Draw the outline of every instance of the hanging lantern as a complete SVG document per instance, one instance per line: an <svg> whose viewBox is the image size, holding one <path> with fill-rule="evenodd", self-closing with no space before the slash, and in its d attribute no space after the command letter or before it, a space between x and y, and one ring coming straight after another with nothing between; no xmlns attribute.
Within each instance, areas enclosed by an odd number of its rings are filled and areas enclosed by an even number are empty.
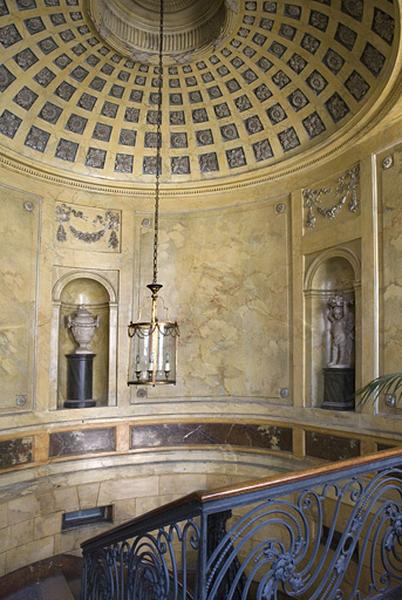
<svg viewBox="0 0 402 600"><path fill-rule="evenodd" d="M176 384L176 344L179 331L177 322L159 321L157 317L157 295L163 285L150 283L147 287L151 290L151 321L130 323L128 331L131 339L130 366L128 384L146 385L167 384Z"/></svg>
<svg viewBox="0 0 402 600"><path fill-rule="evenodd" d="M130 359L128 385L141 385L176 384L176 347L179 330L177 322L159 321L157 310L158 293L163 286L157 282L158 260L159 208L161 161L161 133L162 111L163 47L163 0L160 1L159 56L158 103L156 134L157 141L156 152L155 205L154 220L153 267L153 282L147 286L151 293L151 318L149 322L131 322L128 327L128 332L130 339Z"/></svg>

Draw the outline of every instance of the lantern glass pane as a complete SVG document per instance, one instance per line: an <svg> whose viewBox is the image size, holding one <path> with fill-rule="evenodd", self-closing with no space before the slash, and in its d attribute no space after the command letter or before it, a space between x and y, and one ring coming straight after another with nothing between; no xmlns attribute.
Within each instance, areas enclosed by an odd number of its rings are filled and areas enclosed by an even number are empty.
<svg viewBox="0 0 402 600"><path fill-rule="evenodd" d="M175 384L176 380L176 357L177 325L174 323L164 322L152 327L150 323L135 324L135 331L131 341L130 353L129 384L148 385L155 383L160 384Z"/></svg>

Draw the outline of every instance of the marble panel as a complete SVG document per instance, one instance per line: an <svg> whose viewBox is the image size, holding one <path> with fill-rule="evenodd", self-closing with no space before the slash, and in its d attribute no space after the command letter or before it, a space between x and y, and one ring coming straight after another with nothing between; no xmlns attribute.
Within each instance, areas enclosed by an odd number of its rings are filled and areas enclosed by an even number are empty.
<svg viewBox="0 0 402 600"><path fill-rule="evenodd" d="M268 139L264 139L255 143L252 145L256 161L258 162L269 159L269 158L273 157L273 151Z"/></svg>
<svg viewBox="0 0 402 600"><path fill-rule="evenodd" d="M0 268L2 283L0 290L0 410L16 410L30 408L32 400L33 370L35 340L35 308L34 304L36 293L39 215L40 208L38 200L27 193L18 192L5 186L0 186Z"/></svg>
<svg viewBox="0 0 402 600"><path fill-rule="evenodd" d="M17 104L26 110L29 110L37 99L39 95L26 86L24 86L16 95L13 99Z"/></svg>
<svg viewBox="0 0 402 600"><path fill-rule="evenodd" d="M349 50L352 50L355 44L357 37L357 33L345 25L339 22L335 36L335 40L337 41Z"/></svg>
<svg viewBox="0 0 402 600"><path fill-rule="evenodd" d="M4 441L0 441L0 468L6 468L28 463L33 461L33 437L25 437L27 438L22 438Z"/></svg>
<svg viewBox="0 0 402 600"><path fill-rule="evenodd" d="M32 126L29 131L24 142L25 146L32 148L40 152L44 152L46 148L50 135L49 133L45 131L38 127Z"/></svg>
<svg viewBox="0 0 402 600"><path fill-rule="evenodd" d="M116 449L115 428L101 428L99 429L93 429L72 431L54 432L50 434L49 457L57 457L114 451Z"/></svg>
<svg viewBox="0 0 402 600"><path fill-rule="evenodd" d="M372 26L372 30L390 45L392 44L394 37L395 27L395 23L394 19L390 15L379 8L375 7L374 10L374 14Z"/></svg>
<svg viewBox="0 0 402 600"><path fill-rule="evenodd" d="M26 19L24 22L25 26L30 34L33 35L42 31L45 30L45 26L41 17L31 17L33 18Z"/></svg>
<svg viewBox="0 0 402 600"><path fill-rule="evenodd" d="M198 109L194 109L192 112L192 118L194 123L200 123L208 121L208 116L207 112L204 108L200 108Z"/></svg>
<svg viewBox="0 0 402 600"><path fill-rule="evenodd" d="M181 175L190 174L190 160L189 156L179 156L177 157L171 157L171 170L172 174Z"/></svg>
<svg viewBox="0 0 402 600"><path fill-rule="evenodd" d="M74 162L78 149L78 144L70 140L65 140L67 139L60 138L59 142L56 149L55 156L58 158L72 162Z"/></svg>
<svg viewBox="0 0 402 600"><path fill-rule="evenodd" d="M12 72L4 65L0 65L0 92L4 92L7 88L16 78Z"/></svg>
<svg viewBox="0 0 402 600"><path fill-rule="evenodd" d="M59 56L53 61L55 65L59 67L61 69L65 69L72 61L72 59L67 55L63 53Z"/></svg>
<svg viewBox="0 0 402 600"><path fill-rule="evenodd" d="M215 105L214 106L214 110L215 114L218 119L230 116L231 114L228 104L226 102Z"/></svg>
<svg viewBox="0 0 402 600"><path fill-rule="evenodd" d="M308 63L307 62L303 57L296 53L294 53L291 57L288 62L288 64L296 74L297 74L301 73Z"/></svg>
<svg viewBox="0 0 402 600"><path fill-rule="evenodd" d="M237 168L246 165L246 158L244 152L243 147L237 147L226 151L226 156L229 168Z"/></svg>
<svg viewBox="0 0 402 600"><path fill-rule="evenodd" d="M86 165L92 168L103 169L104 167L107 152L104 149L89 147L85 161Z"/></svg>
<svg viewBox="0 0 402 600"><path fill-rule="evenodd" d="M169 119L170 125L184 125L185 123L185 116L184 111L171 111L169 114Z"/></svg>
<svg viewBox="0 0 402 600"><path fill-rule="evenodd" d="M18 30L14 24L10 24L4 26L0 28L0 43L6 48L20 41L22 38Z"/></svg>
<svg viewBox="0 0 402 600"><path fill-rule="evenodd" d="M199 103L203 102L203 97L200 91L196 90L198 91L193 91L188 94L189 100L191 104L195 103Z"/></svg>
<svg viewBox="0 0 402 600"><path fill-rule="evenodd" d="M35 80L43 87L47 87L50 83L56 76L48 67L45 67L34 76L34 80Z"/></svg>
<svg viewBox="0 0 402 600"><path fill-rule="evenodd" d="M380 73L385 63L385 57L378 49L368 42L367 42L363 52L361 56L361 61L373 75L377 77Z"/></svg>
<svg viewBox="0 0 402 600"><path fill-rule="evenodd" d="M242 95L235 99L235 104L240 113L252 107L252 105L247 95Z"/></svg>
<svg viewBox="0 0 402 600"><path fill-rule="evenodd" d="M128 173L132 173L133 169L134 160L134 156L129 154L121 153L117 153L115 161L115 171L119 172Z"/></svg>
<svg viewBox="0 0 402 600"><path fill-rule="evenodd" d="M402 144L400 144L382 158L380 199L382 216L380 221L381 261L383 268L380 291L381 305L383 312L381 330L381 357L382 373L401 372L402 338L402 234Z"/></svg>
<svg viewBox="0 0 402 600"><path fill-rule="evenodd" d="M48 37L38 42L38 45L41 50L44 54L48 54L52 52L59 47L52 37Z"/></svg>
<svg viewBox="0 0 402 600"><path fill-rule="evenodd" d="M395 442L395 444L390 444L378 443L376 444L378 453L379 452L382 451L387 450L398 447L399 444Z"/></svg>
<svg viewBox="0 0 402 600"><path fill-rule="evenodd" d="M125 111L124 120L128 122L133 122L137 123L139 119L139 113L140 113L139 109L131 107L127 107Z"/></svg>
<svg viewBox="0 0 402 600"><path fill-rule="evenodd" d="M306 455L313 457L331 461L344 460L360 456L360 441L356 439L334 436L329 434L311 431L306 431Z"/></svg>
<svg viewBox="0 0 402 600"><path fill-rule="evenodd" d="M13 139L20 126L22 122L22 119L13 113L5 109L0 118L0 133L12 139Z"/></svg>
<svg viewBox="0 0 402 600"><path fill-rule="evenodd" d="M180 377L175 388L165 386L147 391L149 396L174 397L215 397L248 396L262 398L264 402L274 398L280 402L280 389L289 386L289 314L288 309L289 275L288 217L286 212L276 215L274 204L264 203L206 213L200 210L190 214L164 215L160 233L159 266L167 286L163 288L164 305L175 308L170 318L179 320L181 331L178 356ZM140 277L136 277L140 303L138 310L139 314L146 314L148 302L145 286L148 280L151 263L143 258L139 261ZM206 175L217 168L217 153L211 152L199 155L201 169ZM141 227L140 256L147 256L152 240L152 230ZM256 149L261 160L270 155L270 146L267 141ZM135 402L148 402L136 397Z"/></svg>
<svg viewBox="0 0 402 600"><path fill-rule="evenodd" d="M191 445L209 445L213 444L239 446L269 450L292 451L292 429L271 425L248 425L228 423L188 423L182 424L139 425L131 428L131 448Z"/></svg>

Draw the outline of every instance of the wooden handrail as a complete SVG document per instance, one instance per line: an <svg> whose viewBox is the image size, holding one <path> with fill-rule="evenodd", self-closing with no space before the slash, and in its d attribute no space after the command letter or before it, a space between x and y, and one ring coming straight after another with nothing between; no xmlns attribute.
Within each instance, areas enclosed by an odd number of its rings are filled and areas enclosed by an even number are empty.
<svg viewBox="0 0 402 600"><path fill-rule="evenodd" d="M202 503L223 498L232 497L255 491L270 489L280 484L289 483L296 483L309 478L317 477L321 475L340 472L347 470L351 467L356 467L363 466L389 458L400 457L402 460L402 448L385 450L361 457L349 459L303 470L277 476L275 475L262 480L255 480L236 486L226 486L215 490L211 492L199 492Z"/></svg>
<svg viewBox="0 0 402 600"><path fill-rule="evenodd" d="M106 532L98 535L80 544L84 549L108 544L132 537L135 528L135 535L139 535L170 523L172 514L176 520L179 512L182 519L199 515L204 505L221 500L226 500L255 492L274 489L279 486L297 484L309 479L317 479L326 473L328 476L346 471L351 468L355 470L361 467L372 465L374 469L387 459L400 458L402 463L402 448L386 450L361 457L350 459L286 474L271 476L267 478L251 481L235 486L226 486L213 491L199 490L152 510Z"/></svg>

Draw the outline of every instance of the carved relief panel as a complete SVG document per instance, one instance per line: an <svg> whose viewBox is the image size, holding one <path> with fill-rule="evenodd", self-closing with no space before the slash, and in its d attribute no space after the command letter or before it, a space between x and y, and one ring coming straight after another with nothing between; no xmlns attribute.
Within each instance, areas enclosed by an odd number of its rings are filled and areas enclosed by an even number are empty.
<svg viewBox="0 0 402 600"><path fill-rule="evenodd" d="M344 220L350 218L350 216L358 214L360 210L360 170L359 165L355 165L339 176L330 180L323 185L318 184L317 186L303 189L303 194L304 230L306 232L327 226L334 220Z"/></svg>
<svg viewBox="0 0 402 600"><path fill-rule="evenodd" d="M66 248L96 251L97 252L120 252L121 222L121 212L117 210L93 208L87 206L71 205L60 203L56 203L55 214L56 227L55 236L55 243Z"/></svg>

